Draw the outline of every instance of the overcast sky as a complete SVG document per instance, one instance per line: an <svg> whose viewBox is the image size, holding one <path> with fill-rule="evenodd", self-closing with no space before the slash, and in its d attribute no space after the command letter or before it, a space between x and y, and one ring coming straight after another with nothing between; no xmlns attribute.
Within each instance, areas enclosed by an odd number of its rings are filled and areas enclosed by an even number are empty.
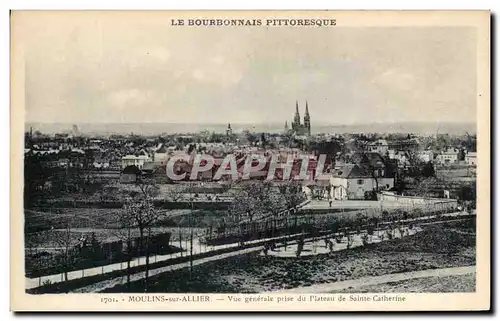
<svg viewBox="0 0 500 321"><path fill-rule="evenodd" d="M169 17L159 14L152 15L147 19L134 19L134 15L120 21L102 14L88 13L55 18L49 14L33 19L25 31L26 121L31 122L144 122L211 123L282 122L293 119L295 100L299 101L302 115L307 99L313 124L345 124L396 121L433 121L474 122L476 118L476 47L474 30L465 28L352 28L333 27L315 28L216 27L196 28L169 26Z"/></svg>

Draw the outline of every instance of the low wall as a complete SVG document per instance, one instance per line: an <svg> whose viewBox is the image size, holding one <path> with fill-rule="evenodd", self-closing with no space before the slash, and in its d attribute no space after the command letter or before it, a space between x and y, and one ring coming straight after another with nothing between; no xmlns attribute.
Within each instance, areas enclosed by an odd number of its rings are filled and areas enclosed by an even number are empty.
<svg viewBox="0 0 500 321"><path fill-rule="evenodd" d="M412 196L404 196L392 194L382 193L378 195L378 199L380 203L382 210L399 208L400 209L414 209L418 208L423 210L432 212L437 211L444 211L453 210L458 207L458 203L456 199L438 198L427 198Z"/></svg>

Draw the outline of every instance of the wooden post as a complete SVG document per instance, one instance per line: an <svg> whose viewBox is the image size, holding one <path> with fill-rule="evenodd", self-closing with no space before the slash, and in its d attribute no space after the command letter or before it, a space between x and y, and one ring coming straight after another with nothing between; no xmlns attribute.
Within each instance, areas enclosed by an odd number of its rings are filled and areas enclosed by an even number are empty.
<svg viewBox="0 0 500 321"><path fill-rule="evenodd" d="M179 228L179 246L181 251L180 254L181 252L181 257L183 256L182 245L182 235L180 227Z"/></svg>

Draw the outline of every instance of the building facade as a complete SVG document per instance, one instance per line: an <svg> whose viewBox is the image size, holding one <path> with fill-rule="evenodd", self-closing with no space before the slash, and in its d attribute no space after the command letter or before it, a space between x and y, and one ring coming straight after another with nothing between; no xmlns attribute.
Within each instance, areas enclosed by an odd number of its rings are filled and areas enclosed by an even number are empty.
<svg viewBox="0 0 500 321"><path fill-rule="evenodd" d="M129 166L135 166L141 170L144 165L144 164L150 161L150 158L146 155L138 155L140 156L132 155L128 155L121 158L121 168L124 169Z"/></svg>
<svg viewBox="0 0 500 321"><path fill-rule="evenodd" d="M383 190L388 190L394 187L395 181L395 170L392 165L388 163L380 154L372 152L355 153L351 156L350 163L346 164L334 170L330 180L330 195L332 199L339 200L364 200L373 198L373 192L377 192Z"/></svg>
<svg viewBox="0 0 500 321"><path fill-rule="evenodd" d="M447 150L443 152L436 156L436 163L442 165L449 165L454 164L458 162L458 156L459 152L457 149L453 148L448 148Z"/></svg>
<svg viewBox="0 0 500 321"><path fill-rule="evenodd" d="M477 164L477 153L475 152L470 152L465 155L465 161L468 165L472 166L476 166Z"/></svg>

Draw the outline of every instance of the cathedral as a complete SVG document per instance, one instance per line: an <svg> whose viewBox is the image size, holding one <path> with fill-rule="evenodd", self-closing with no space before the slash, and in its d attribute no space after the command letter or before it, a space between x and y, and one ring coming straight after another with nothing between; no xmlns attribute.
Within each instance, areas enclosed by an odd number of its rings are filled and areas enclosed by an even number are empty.
<svg viewBox="0 0 500 321"><path fill-rule="evenodd" d="M307 100L306 102L305 113L304 118L304 122L305 123L301 124L301 120L300 118L298 102L296 102L296 110L293 121L291 124L291 129L289 129L288 124L289 123L285 122L285 132L286 132L290 131L296 135L303 136L310 136L311 134L311 126Z"/></svg>

